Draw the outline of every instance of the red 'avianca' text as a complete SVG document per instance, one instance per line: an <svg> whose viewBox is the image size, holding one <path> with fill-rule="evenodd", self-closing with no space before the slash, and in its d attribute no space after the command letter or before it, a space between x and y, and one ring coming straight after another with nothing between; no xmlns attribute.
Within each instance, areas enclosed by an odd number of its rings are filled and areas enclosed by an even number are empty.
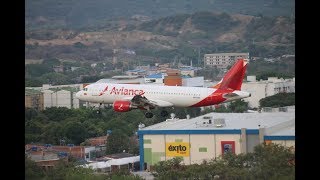
<svg viewBox="0 0 320 180"><path fill-rule="evenodd" d="M115 87L113 87L110 93L111 96L112 94L119 95L143 95L145 92L142 90L132 89L128 89L123 87L118 89Z"/></svg>

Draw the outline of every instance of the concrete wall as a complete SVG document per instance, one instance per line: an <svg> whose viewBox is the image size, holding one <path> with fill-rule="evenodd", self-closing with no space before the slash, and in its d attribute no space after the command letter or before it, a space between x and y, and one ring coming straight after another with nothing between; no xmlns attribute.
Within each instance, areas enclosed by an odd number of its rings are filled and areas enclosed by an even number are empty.
<svg viewBox="0 0 320 180"><path fill-rule="evenodd" d="M190 135L191 148L190 151L191 160L191 164L196 164L194 163L200 164L204 161L202 160L209 160L215 157L216 155L216 144L214 143L214 139L215 135L207 134L209 135L193 134L195 135ZM206 147L206 152L204 152L205 150Z"/></svg>
<svg viewBox="0 0 320 180"><path fill-rule="evenodd" d="M39 110L43 110L44 108L44 103L43 94L41 93L39 94L25 95L25 107L38 109Z"/></svg>
<svg viewBox="0 0 320 180"><path fill-rule="evenodd" d="M165 153L165 135L144 135L144 161L149 165L153 165L158 162L166 160Z"/></svg>
<svg viewBox="0 0 320 180"><path fill-rule="evenodd" d="M76 98L76 93L78 92L73 92L72 95L72 108L79 108L80 106L80 100Z"/></svg>
<svg viewBox="0 0 320 180"><path fill-rule="evenodd" d="M193 70L181 70L181 75L191 75L189 76L194 77L195 75L195 71Z"/></svg>
<svg viewBox="0 0 320 180"><path fill-rule="evenodd" d="M197 87L203 87L204 85L204 77L202 76L198 77L188 78L183 78L182 81L182 86Z"/></svg>
<svg viewBox="0 0 320 180"><path fill-rule="evenodd" d="M71 93L70 91L62 90L60 91L58 91L56 92L57 96L57 106L60 107L64 107L71 108Z"/></svg>
<svg viewBox="0 0 320 180"><path fill-rule="evenodd" d="M151 83L150 84L164 85L164 77L162 78L145 78L144 82L147 84Z"/></svg>
<svg viewBox="0 0 320 180"><path fill-rule="evenodd" d="M93 153L96 149L96 147L94 146L90 147L85 147L84 149L85 153L84 151L85 155L85 160L87 161L91 160L92 156L91 158L91 153L89 152L93 151ZM89 156L87 159L87 154Z"/></svg>
<svg viewBox="0 0 320 180"><path fill-rule="evenodd" d="M75 96L76 92L66 91L67 90L62 90L55 92L51 90L43 90L43 105L45 110L45 108L54 107L60 107L75 108L79 108L79 99L75 98Z"/></svg>
<svg viewBox="0 0 320 180"><path fill-rule="evenodd" d="M53 94L53 91L49 90L45 90L41 92L43 92L44 105L44 109L55 106L56 105L53 101L53 96L52 98Z"/></svg>
<svg viewBox="0 0 320 180"><path fill-rule="evenodd" d="M259 135L251 134L249 135L247 135L247 152L252 152L254 151L254 147L259 144L260 144Z"/></svg>
<svg viewBox="0 0 320 180"><path fill-rule="evenodd" d="M260 82L252 83L254 82L250 82L248 83L244 83L243 82L241 90L249 92L251 93L251 97L246 98L243 100L249 103L248 105L253 108L254 107L259 107L259 100L265 97L266 97L266 83Z"/></svg>

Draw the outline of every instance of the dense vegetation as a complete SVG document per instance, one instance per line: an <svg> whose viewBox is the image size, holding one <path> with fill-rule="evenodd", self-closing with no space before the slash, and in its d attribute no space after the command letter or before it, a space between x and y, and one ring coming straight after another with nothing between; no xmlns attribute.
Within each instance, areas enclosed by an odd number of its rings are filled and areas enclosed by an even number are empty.
<svg viewBox="0 0 320 180"><path fill-rule="evenodd" d="M153 167L155 171L154 174L157 179L177 179L178 176L181 179L254 179L295 179L295 152L289 148L275 144L266 145L266 143L255 147L253 153L240 154L236 155L231 153L225 155L219 158L208 161L205 161L201 164L185 165L181 165L182 158L176 158L166 161L161 161Z"/></svg>
<svg viewBox="0 0 320 180"><path fill-rule="evenodd" d="M142 23L137 23L133 25L124 25L119 25L115 25L115 29L106 30L102 28L98 28L94 31L96 34L103 33L110 38L110 33L117 38L118 43L115 47L111 40L95 40L90 44L85 44L85 40L78 40L73 44L51 44L41 45L36 41L25 46L26 58L31 59L40 59L53 58L94 61L101 61L106 60L110 62L114 55L122 62L127 61L142 61L147 60L148 64L154 59L161 63L171 62L176 59L186 64L192 60L194 65L207 53L238 52L249 52L250 57L272 57L276 58L285 54L295 54L295 24L294 17L246 17L247 20L234 19L231 14L223 13L197 12L193 14L179 14L174 16L170 16ZM71 30L54 29L50 30L27 30L25 38L39 40L72 39L81 33L89 33L88 30ZM121 56L112 52L113 48L133 49L136 53L133 57L125 54ZM138 35L142 37L136 39L129 34L137 30L143 31ZM126 28L118 35L118 29L124 26ZM233 38L222 40L220 38L229 36ZM149 38L151 32L154 37Z"/></svg>
<svg viewBox="0 0 320 180"><path fill-rule="evenodd" d="M140 15L147 16L151 18L157 18L180 13L193 13L199 11L213 11L231 13L239 13L252 15L285 16L295 15L295 2L291 0L272 0L274 1L257 0L253 1L249 0L240 0L236 1L230 0L210 0L206 1L190 0L183 1L161 0L138 0L134 1L130 0L106 1L102 0L44 0L40 1L36 0L28 0L26 3L26 26L29 28L52 28L59 27L78 28L92 26L104 26L108 25L107 20L115 19L120 17L123 18L128 19L134 15Z"/></svg>
<svg viewBox="0 0 320 180"><path fill-rule="evenodd" d="M214 112L225 113L242 113L247 112L248 108L248 102L246 102L242 99L238 100L236 100L231 102L227 105L222 104L217 106L216 107L214 111Z"/></svg>
<svg viewBox="0 0 320 180"><path fill-rule="evenodd" d="M268 62L261 59L254 61L250 61L247 68L247 75L256 75L256 79L258 80L262 79L263 80L267 80L268 77L275 77L287 79L287 78L291 78L295 77L295 58L280 58L280 60L276 60L275 62Z"/></svg>
<svg viewBox="0 0 320 180"><path fill-rule="evenodd" d="M259 104L260 102L260 107L278 107L291 106L295 105L295 93L279 93L272 96L270 96L260 99Z"/></svg>
<svg viewBox="0 0 320 180"><path fill-rule="evenodd" d="M42 63L38 64L27 64L25 67L25 87L39 87L43 84L61 85L64 84L88 83L92 83L97 81L97 80L105 78L109 78L115 75L121 74L121 71L108 71L115 68L121 68L123 67L122 63L118 63L114 65L106 62L104 63L97 63L95 67L91 67L90 63L70 62L66 61L62 63L60 60L53 58L44 59ZM62 66L63 72L58 71L56 73L54 69L58 66ZM72 70L73 67L76 70ZM103 72L103 74L100 73Z"/></svg>
<svg viewBox="0 0 320 180"><path fill-rule="evenodd" d="M109 108L102 109L100 115L94 110L90 108L69 109L64 107L52 107L42 111L37 111L33 109L25 109L25 142L28 143L60 144L60 140L64 139L66 144L71 143L78 145L83 142L88 138L106 135L108 130L112 131L111 142L117 143L124 142L122 147L117 149L109 148L108 152L113 153L122 152L123 149L132 153L137 154L136 144L129 142L130 137L134 137L140 123L142 123L148 126L165 120L166 118L160 116L160 110L154 110L155 117L148 119L145 118L143 112L137 110L133 110L129 112L123 113L114 112L113 109ZM187 113L192 117L200 116L200 108L177 108L173 109L168 109L169 113L175 112L177 118L186 118ZM116 144L110 144L110 147L114 146Z"/></svg>

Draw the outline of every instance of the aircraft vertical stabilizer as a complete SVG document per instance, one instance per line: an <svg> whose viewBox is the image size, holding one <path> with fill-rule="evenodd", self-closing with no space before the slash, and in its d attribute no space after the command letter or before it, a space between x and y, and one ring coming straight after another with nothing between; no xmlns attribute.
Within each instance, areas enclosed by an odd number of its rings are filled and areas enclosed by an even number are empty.
<svg viewBox="0 0 320 180"><path fill-rule="evenodd" d="M231 68L225 75L219 83L212 87L213 88L222 89L220 90L226 89L241 90L242 81L244 77L248 61L243 59L239 59Z"/></svg>

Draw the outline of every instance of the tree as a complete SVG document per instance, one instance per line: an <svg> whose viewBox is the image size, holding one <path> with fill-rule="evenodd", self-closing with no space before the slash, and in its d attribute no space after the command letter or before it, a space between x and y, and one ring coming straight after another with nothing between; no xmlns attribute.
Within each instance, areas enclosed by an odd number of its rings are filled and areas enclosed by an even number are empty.
<svg viewBox="0 0 320 180"><path fill-rule="evenodd" d="M68 76L65 75L60 73L50 72L52 73L48 73L44 74L40 77L40 80L44 83L46 83L54 85L61 85L70 83L70 81L68 77Z"/></svg>
<svg viewBox="0 0 320 180"><path fill-rule="evenodd" d="M248 109L248 102L246 102L242 99L237 99L239 100L232 101L228 107L231 111L231 112L236 113L242 113L247 111Z"/></svg>
<svg viewBox="0 0 320 180"><path fill-rule="evenodd" d="M41 168L33 161L30 158L26 157L25 158L25 178L28 179L40 179L44 178L45 174Z"/></svg>
<svg viewBox="0 0 320 180"><path fill-rule="evenodd" d="M266 97L259 100L260 106L261 107L279 107L295 105L295 93L277 93L279 94L274 94L276 95Z"/></svg>
<svg viewBox="0 0 320 180"><path fill-rule="evenodd" d="M38 115L38 111L36 109L32 108L25 108L25 118L26 120L30 120Z"/></svg>
<svg viewBox="0 0 320 180"><path fill-rule="evenodd" d="M63 132L64 136L70 140L71 142L69 143L79 144L85 140L88 136L88 134L87 130L80 122L70 121L71 122L67 122L63 128Z"/></svg>
<svg viewBox="0 0 320 180"><path fill-rule="evenodd" d="M226 113L231 113L231 110L228 108L223 104L215 106L216 107L213 111L213 112Z"/></svg>
<svg viewBox="0 0 320 180"><path fill-rule="evenodd" d="M63 127L64 127L62 123L54 122L50 122L43 128L41 136L41 142L48 144L60 144L60 140L63 136L64 138Z"/></svg>
<svg viewBox="0 0 320 180"><path fill-rule="evenodd" d="M161 161L154 165L154 170L153 174L159 179L177 179L177 177L184 179L214 179L215 177L219 177L219 179L295 179L295 165L294 165L295 153L290 148L282 146L278 144L262 144L255 147L253 153L239 154L228 153L209 161L205 161L201 164L194 164L186 166L179 164L183 160L176 157L166 161Z"/></svg>
<svg viewBox="0 0 320 180"><path fill-rule="evenodd" d="M139 143L137 141L137 137L135 136L133 136L129 138L129 148L128 153L135 155L139 155Z"/></svg>
<svg viewBox="0 0 320 180"><path fill-rule="evenodd" d="M52 58L48 59L44 59L42 63L44 65L51 68L54 66L56 66L60 65L60 60L55 58Z"/></svg>
<svg viewBox="0 0 320 180"><path fill-rule="evenodd" d="M129 139L127 135L126 135L120 131L116 130L113 130L111 134L108 137L106 147L106 153L109 154L120 153L124 151L128 152L129 143Z"/></svg>
<svg viewBox="0 0 320 180"><path fill-rule="evenodd" d="M180 170L184 170L186 168L180 164L183 160L183 158L181 157L175 157L171 159L166 161L161 161L154 165L154 172L152 173L155 177L159 177L159 179L177 179L177 177L183 178L181 176L177 176Z"/></svg>
<svg viewBox="0 0 320 180"><path fill-rule="evenodd" d="M270 144L263 144L259 145L254 148L252 165L254 162L254 165L251 171L252 172L254 177L258 178L269 179L294 179L295 167L295 165L291 163L295 158L295 153L289 148L278 144L274 144L272 143Z"/></svg>
<svg viewBox="0 0 320 180"><path fill-rule="evenodd" d="M242 99L238 99L238 100L233 101L227 106L223 104L219 105L218 106L214 111L214 112L227 113L242 113L247 111L248 109L248 102L246 102Z"/></svg>
<svg viewBox="0 0 320 180"><path fill-rule="evenodd" d="M53 71L52 67L47 66L42 64L28 64L25 66L26 76L28 78L30 78L39 77L44 74L48 73L53 72Z"/></svg>
<svg viewBox="0 0 320 180"><path fill-rule="evenodd" d="M69 117L72 117L76 115L75 111L71 109L69 109L65 107L49 107L51 108L47 108L42 112L52 121L62 121Z"/></svg>
<svg viewBox="0 0 320 180"><path fill-rule="evenodd" d="M41 84L45 84L38 78L26 78L25 81L25 87L40 87L43 85Z"/></svg>

